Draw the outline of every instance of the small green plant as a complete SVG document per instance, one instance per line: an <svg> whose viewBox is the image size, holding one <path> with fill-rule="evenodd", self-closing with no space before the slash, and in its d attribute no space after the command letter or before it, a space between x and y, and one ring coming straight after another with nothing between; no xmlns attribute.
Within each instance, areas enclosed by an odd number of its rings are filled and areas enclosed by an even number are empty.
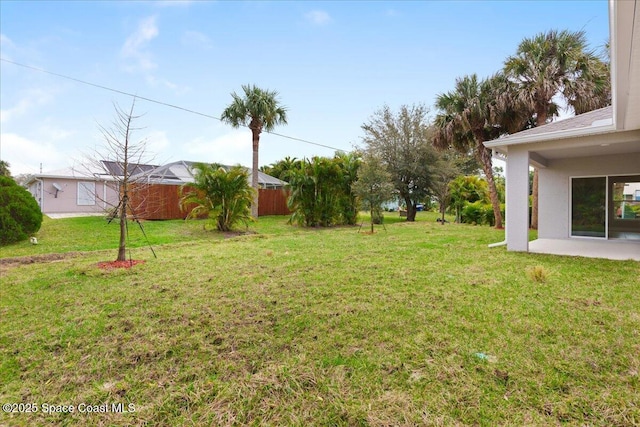
<svg viewBox="0 0 640 427"><path fill-rule="evenodd" d="M251 219L251 206L254 192L248 181L248 172L239 165L228 169L218 164L209 164L199 163L195 167L194 183L183 186L182 191L181 205L183 209L196 205L189 213L188 218L196 218L202 215L208 216L210 224L214 224L218 231L230 231L237 222L243 222L246 226Z"/></svg>
<svg viewBox="0 0 640 427"><path fill-rule="evenodd" d="M545 283L548 278L548 273L544 266L538 265L536 265L528 270L528 274L531 280L537 283Z"/></svg>

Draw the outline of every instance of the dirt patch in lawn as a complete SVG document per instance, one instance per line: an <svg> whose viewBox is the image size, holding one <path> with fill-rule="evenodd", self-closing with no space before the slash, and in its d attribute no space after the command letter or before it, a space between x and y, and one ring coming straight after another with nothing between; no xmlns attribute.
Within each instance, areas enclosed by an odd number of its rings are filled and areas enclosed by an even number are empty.
<svg viewBox="0 0 640 427"><path fill-rule="evenodd" d="M4 258L0 259L0 271L9 269L24 265L39 263L44 263L55 262L79 256L83 253L80 252L70 252L66 253L47 254L24 256L20 257Z"/></svg>
<svg viewBox="0 0 640 427"><path fill-rule="evenodd" d="M127 260L123 261L113 261L101 262L97 264L98 268L105 270L109 270L122 268L127 269L132 267L138 264L141 264L145 262L144 260Z"/></svg>

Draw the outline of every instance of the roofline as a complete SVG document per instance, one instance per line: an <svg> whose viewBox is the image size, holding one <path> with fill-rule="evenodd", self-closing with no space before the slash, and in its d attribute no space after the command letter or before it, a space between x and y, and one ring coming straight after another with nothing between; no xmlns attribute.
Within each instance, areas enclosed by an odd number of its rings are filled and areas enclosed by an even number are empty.
<svg viewBox="0 0 640 427"><path fill-rule="evenodd" d="M75 175L77 176L69 175L61 175L41 173L35 174L30 174L30 178L26 183L30 183L38 179L57 179L78 180L101 181L117 181L112 176L108 175L103 176L99 175Z"/></svg>
<svg viewBox="0 0 640 427"><path fill-rule="evenodd" d="M566 130L522 136L521 137L513 136L511 137L484 142L485 147L490 148L494 148L512 145L516 145L554 140L567 139L587 136L607 134L616 132L617 130L614 124L595 127L585 127L576 129Z"/></svg>

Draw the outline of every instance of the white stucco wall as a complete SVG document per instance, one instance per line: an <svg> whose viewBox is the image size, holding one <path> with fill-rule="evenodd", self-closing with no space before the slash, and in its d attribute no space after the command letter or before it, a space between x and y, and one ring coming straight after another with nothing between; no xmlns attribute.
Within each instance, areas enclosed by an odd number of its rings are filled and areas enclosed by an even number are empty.
<svg viewBox="0 0 640 427"><path fill-rule="evenodd" d="M640 153L629 153L631 154L590 157L584 157L565 159L549 160L547 167L539 169L539 222L538 237L546 239L561 239L570 237L570 177L576 177L618 175L631 175L640 174Z"/></svg>
<svg viewBox="0 0 640 427"><path fill-rule="evenodd" d="M36 181L28 188L39 204L43 213L99 213L103 212L117 202L118 198L117 193L113 188L113 184L106 183L103 181L95 181L95 203L91 205L86 205L78 204L78 181L90 182L90 179L86 180L42 177L40 181ZM62 190L57 192L53 184L56 183Z"/></svg>
<svg viewBox="0 0 640 427"><path fill-rule="evenodd" d="M513 147L509 152L506 165L506 173L507 177L506 182L506 231L507 249L511 251L528 251L528 214L529 172L529 153L526 147Z"/></svg>

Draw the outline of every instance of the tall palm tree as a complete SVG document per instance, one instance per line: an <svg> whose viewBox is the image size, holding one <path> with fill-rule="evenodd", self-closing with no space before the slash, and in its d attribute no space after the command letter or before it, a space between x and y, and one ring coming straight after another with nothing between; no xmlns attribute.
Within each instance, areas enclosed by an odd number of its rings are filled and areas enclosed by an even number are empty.
<svg viewBox="0 0 640 427"><path fill-rule="evenodd" d="M522 40L517 49L516 54L506 59L503 72L516 84L519 98L533 119L531 125L539 126L547 123L559 113L560 107L554 99L556 95L560 96L575 113L579 114L609 105L611 101L611 94L609 68L606 62L600 59L596 53L588 48L585 34L582 30L577 32L552 30ZM532 219L531 228L537 228L537 193L538 171L534 168Z"/></svg>
<svg viewBox="0 0 640 427"><path fill-rule="evenodd" d="M222 113L221 120L230 124L234 127L247 126L251 130L253 146L252 177L251 184L255 191L254 199L251 208L253 218L258 218L258 176L259 172L258 157L260 135L263 130L268 132L273 130L276 125L287 124L286 108L280 105L277 98L279 94L275 91L264 90L253 85L242 85L244 97L232 92L233 101Z"/></svg>
<svg viewBox="0 0 640 427"><path fill-rule="evenodd" d="M503 223L498 194L492 168L492 151L486 148L483 143L522 126L524 118L518 113L518 109L513 103L515 98L509 94L511 90L509 81L500 73L486 79L479 80L476 74L456 79L455 90L437 96L435 105L440 112L435 118L433 142L436 147L440 149L454 148L461 152L467 152L472 151L481 166L489 186L490 197L495 217L495 228L503 228Z"/></svg>

